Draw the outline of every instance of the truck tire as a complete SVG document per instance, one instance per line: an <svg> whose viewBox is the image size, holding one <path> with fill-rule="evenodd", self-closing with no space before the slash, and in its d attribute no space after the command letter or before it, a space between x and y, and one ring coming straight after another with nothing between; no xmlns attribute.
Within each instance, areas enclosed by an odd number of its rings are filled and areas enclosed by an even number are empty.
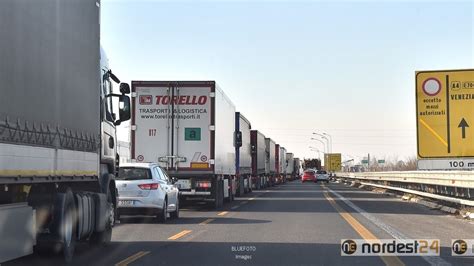
<svg viewBox="0 0 474 266"><path fill-rule="evenodd" d="M105 245L109 243L110 243L112 234L112 229L114 222L115 224L116 212L115 206L113 203L113 198L111 193L113 192L109 191L108 190L107 197L107 203L108 216L107 214L108 219L105 230L101 232L94 232L90 238L89 242L94 245Z"/></svg>
<svg viewBox="0 0 474 266"><path fill-rule="evenodd" d="M216 180L215 185L216 183L216 188L215 186L216 191L215 192L213 201L211 203L211 208L214 209L218 209L222 207L223 205L224 198L223 187L223 181L221 180Z"/></svg>
<svg viewBox="0 0 474 266"><path fill-rule="evenodd" d="M73 193L69 187L65 193L58 193L56 196L54 206L54 219L51 227L53 233L57 236L60 241L60 246L55 245L53 248L53 251L58 252L62 252L64 260L68 263L72 260L75 248L77 232L77 213L76 206Z"/></svg>
<svg viewBox="0 0 474 266"><path fill-rule="evenodd" d="M229 197L225 199L225 202L230 203L234 200L234 195L232 193L233 189L232 184L232 180L231 178L227 179L229 180L229 184L228 193Z"/></svg>
<svg viewBox="0 0 474 266"><path fill-rule="evenodd" d="M167 200L166 197L163 204L163 208L161 212L160 210L157 215L157 221L161 223L165 223L167 219L168 211L167 212L168 203L167 205Z"/></svg>

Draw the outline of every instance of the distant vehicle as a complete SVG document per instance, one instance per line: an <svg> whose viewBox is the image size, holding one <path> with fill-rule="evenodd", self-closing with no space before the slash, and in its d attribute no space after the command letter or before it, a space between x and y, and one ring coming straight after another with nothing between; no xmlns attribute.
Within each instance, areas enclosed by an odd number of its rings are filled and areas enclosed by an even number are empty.
<svg viewBox="0 0 474 266"><path fill-rule="evenodd" d="M327 183L329 183L329 175L326 171L322 170L318 170L316 173L316 178L315 182L321 181L321 182L323 181Z"/></svg>
<svg viewBox="0 0 474 266"><path fill-rule="evenodd" d="M169 212L171 218L179 218L179 209L178 188L173 184L174 180L171 180L165 170L154 163L127 163L120 166L118 176L116 182L118 190L118 216L123 215L147 215L156 216L159 222L165 222Z"/></svg>
<svg viewBox="0 0 474 266"><path fill-rule="evenodd" d="M241 141L236 141L235 145L235 172L236 186L234 194L240 196L251 191L252 160L251 139L251 123L239 112L235 112L235 126L234 139Z"/></svg>
<svg viewBox="0 0 474 266"><path fill-rule="evenodd" d="M303 173L301 180L302 182L303 183L307 181L314 182L316 181L316 172L313 170L305 170Z"/></svg>
<svg viewBox="0 0 474 266"><path fill-rule="evenodd" d="M265 182L267 187L272 186L275 184L275 177L277 174L277 162L276 143L270 138L265 138L265 151L266 155L265 164L265 174L266 180Z"/></svg>
<svg viewBox="0 0 474 266"><path fill-rule="evenodd" d="M260 132L256 130L251 130L250 134L251 138L252 167L252 184L253 188L257 189L261 189L267 184L266 177L266 145L265 136Z"/></svg>

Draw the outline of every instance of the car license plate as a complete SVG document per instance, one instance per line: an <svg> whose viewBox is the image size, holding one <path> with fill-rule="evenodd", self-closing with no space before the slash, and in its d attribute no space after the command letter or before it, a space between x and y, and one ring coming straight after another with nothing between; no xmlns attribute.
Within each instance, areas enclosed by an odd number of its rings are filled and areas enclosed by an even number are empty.
<svg viewBox="0 0 474 266"><path fill-rule="evenodd" d="M177 185L178 189L189 189L191 188L191 184L190 180L182 179L181 179L176 182L176 187Z"/></svg>
<svg viewBox="0 0 474 266"><path fill-rule="evenodd" d="M134 201L132 200L119 200L119 206L130 206L134 205Z"/></svg>

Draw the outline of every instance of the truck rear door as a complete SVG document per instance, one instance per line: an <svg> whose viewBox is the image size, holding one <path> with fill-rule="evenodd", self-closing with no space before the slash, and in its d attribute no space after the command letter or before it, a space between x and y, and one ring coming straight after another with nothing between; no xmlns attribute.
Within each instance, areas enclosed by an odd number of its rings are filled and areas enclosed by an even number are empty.
<svg viewBox="0 0 474 266"><path fill-rule="evenodd" d="M211 86L202 86L185 83L181 85L177 83L168 84L157 82L132 82L132 89L136 94L134 100L134 121L132 121L132 158L139 162L157 162L172 175L192 170L210 170L211 146L210 126L211 122Z"/></svg>

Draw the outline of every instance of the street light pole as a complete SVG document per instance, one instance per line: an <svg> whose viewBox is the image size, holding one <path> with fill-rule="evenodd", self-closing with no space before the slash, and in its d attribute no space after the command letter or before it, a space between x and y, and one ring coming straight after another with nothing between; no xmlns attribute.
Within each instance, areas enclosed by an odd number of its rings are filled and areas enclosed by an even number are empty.
<svg viewBox="0 0 474 266"><path fill-rule="evenodd" d="M327 147L327 152L329 153L331 152L329 148L329 140L325 135L314 132L311 134L316 135L317 135L326 140L327 144L326 143Z"/></svg>
<svg viewBox="0 0 474 266"><path fill-rule="evenodd" d="M333 141L332 140L332 136L328 134L323 132L323 136L324 135L329 137L330 145L330 151L332 154L332 147Z"/></svg>
<svg viewBox="0 0 474 266"><path fill-rule="evenodd" d="M321 157L320 156L321 151L318 149L314 147L310 146L309 147L311 151L316 151L318 154L318 159L320 160Z"/></svg>
<svg viewBox="0 0 474 266"><path fill-rule="evenodd" d="M326 145L322 140L314 138L311 138L311 140L314 140L318 141L323 144L323 148L325 154L326 152Z"/></svg>
<svg viewBox="0 0 474 266"><path fill-rule="evenodd" d="M328 138L324 136L322 138L326 140L327 147L328 153L331 153L330 145L329 142L330 142Z"/></svg>

